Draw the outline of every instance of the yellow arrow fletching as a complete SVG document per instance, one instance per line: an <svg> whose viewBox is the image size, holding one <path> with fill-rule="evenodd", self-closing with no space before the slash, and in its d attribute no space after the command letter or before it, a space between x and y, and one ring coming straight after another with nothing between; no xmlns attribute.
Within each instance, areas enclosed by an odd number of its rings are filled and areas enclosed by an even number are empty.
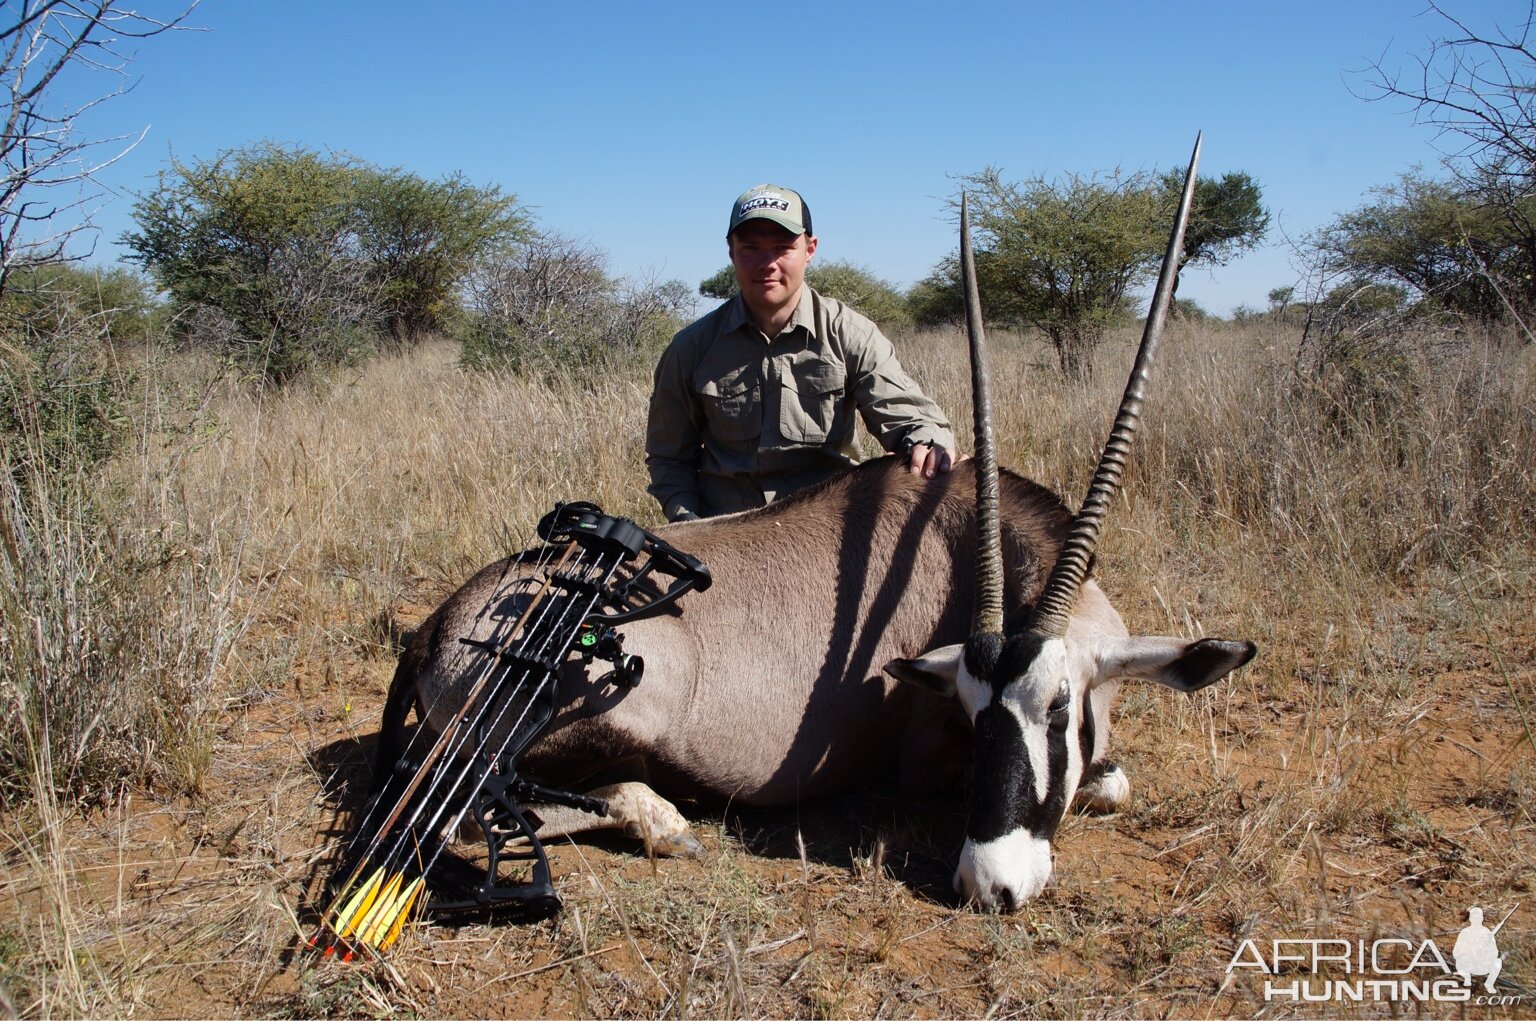
<svg viewBox="0 0 1536 1021"><path fill-rule="evenodd" d="M384 870L380 867L368 880L333 917L329 923L332 930L341 936L345 937L355 933L359 923L373 905L384 876Z"/></svg>
<svg viewBox="0 0 1536 1021"><path fill-rule="evenodd" d="M424 877L417 877L405 888L400 898L400 905L393 923L379 941L376 948L380 951L385 950L394 943L401 933L404 925L410 916L416 899L424 888Z"/></svg>
<svg viewBox="0 0 1536 1021"><path fill-rule="evenodd" d="M397 873L390 877L374 901L372 906L356 927L355 933L358 940L367 945L372 946L378 930L394 919L390 913L391 907L397 899L403 879L402 874Z"/></svg>

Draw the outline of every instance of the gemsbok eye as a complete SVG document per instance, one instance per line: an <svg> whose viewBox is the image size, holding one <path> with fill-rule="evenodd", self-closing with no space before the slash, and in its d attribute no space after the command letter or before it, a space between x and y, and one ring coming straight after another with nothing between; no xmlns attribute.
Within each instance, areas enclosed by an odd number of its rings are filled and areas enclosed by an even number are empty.
<svg viewBox="0 0 1536 1021"><path fill-rule="evenodd" d="M1064 713L1069 709L1071 702L1070 694L1067 692L1062 692L1050 703L1047 710L1050 715L1056 715Z"/></svg>

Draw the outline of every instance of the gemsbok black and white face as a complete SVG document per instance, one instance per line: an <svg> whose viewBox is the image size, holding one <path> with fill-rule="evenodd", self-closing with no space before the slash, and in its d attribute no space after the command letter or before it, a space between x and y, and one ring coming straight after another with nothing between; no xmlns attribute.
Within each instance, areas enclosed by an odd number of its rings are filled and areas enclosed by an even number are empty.
<svg viewBox="0 0 1536 1021"><path fill-rule="evenodd" d="M985 368L984 337L965 200L961 206L961 267L971 351L976 443L978 556L974 618L970 640L885 665L892 676L958 697L974 725L971 806L966 837L954 881L958 893L985 909L1011 910L1040 893L1052 875L1051 840L1079 793L1102 809L1119 807L1129 792L1124 775L1105 758L1109 703L1120 680L1148 680L1185 692L1203 689L1249 661L1257 650L1251 642L1130 637L1088 575L1104 516L1117 494L1144 398L1148 375L1172 292L1194 190L1200 145L1197 138L1174 227L1130 380L1092 483L1025 627L1004 633L1002 558L996 461Z"/></svg>
<svg viewBox="0 0 1536 1021"><path fill-rule="evenodd" d="M886 667L897 678L958 698L974 725L971 812L953 885L963 898L985 909L1011 911L1039 894L1052 875L1051 840L1080 792L1099 807L1118 807L1129 794L1124 774L1104 759L1109 687L1124 679L1152 681L1186 693L1209 686L1252 658L1257 649L1252 643L1205 639L1193 642L1169 638L1133 638L1111 634L1089 637L1051 637L1027 631L1009 637L982 632L963 644L936 649L916 659L893 662Z"/></svg>

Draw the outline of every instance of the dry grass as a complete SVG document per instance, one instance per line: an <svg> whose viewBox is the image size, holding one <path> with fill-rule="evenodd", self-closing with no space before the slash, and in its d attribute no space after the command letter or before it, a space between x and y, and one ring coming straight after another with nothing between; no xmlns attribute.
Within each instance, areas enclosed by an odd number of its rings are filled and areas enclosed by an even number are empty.
<svg viewBox="0 0 1536 1021"><path fill-rule="evenodd" d="M579 498L654 523L641 460L646 374L554 385L460 372L450 348L432 348L263 399L210 382L199 365L171 365L147 391L139 444L94 487L119 536L152 537L164 561L136 588L113 573L75 573L82 593L146 593L133 618L164 621L134 639L173 652L114 677L161 676L165 688L113 695L142 713L182 704L189 763L163 768L183 780L87 813L43 791L4 820L0 980L16 1010L29 1015L144 1015L1067 1016L1271 1013L1246 980L1223 984L1223 970L1240 938L1454 934L1462 907L1530 901L1536 642L1527 605L1536 591L1536 351L1470 343L1370 372L1297 379L1289 368L1295 337L1253 326L1179 324L1169 333L1125 498L1100 554L1099 574L1136 631L1253 637L1262 657L1232 681L1190 699L1138 687L1122 697L1117 741L1136 796L1122 816L1070 818L1058 843L1058 881L1016 917L986 917L956 908L946 891L964 815L958 807L859 796L788 812L702 817L703 860L651 862L614 843L554 849L566 912L542 925L419 929L383 964L346 968L293 953L298 906L355 801L398 634L485 561L524 544L553 500ZM1068 494L1081 493L1121 389L1132 336L1104 349L1095 383L1069 388L1030 338L993 338L1002 461ZM967 369L957 336L908 338L902 358L968 435ZM1500 935L1509 980L1530 983L1536 904L1527 904Z"/></svg>

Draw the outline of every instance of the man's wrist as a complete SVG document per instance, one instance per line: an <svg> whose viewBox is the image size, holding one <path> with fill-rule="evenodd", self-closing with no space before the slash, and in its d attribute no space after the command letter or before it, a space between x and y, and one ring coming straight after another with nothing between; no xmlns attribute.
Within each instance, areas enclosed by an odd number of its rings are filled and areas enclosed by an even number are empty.
<svg viewBox="0 0 1536 1021"><path fill-rule="evenodd" d="M909 458L915 448L921 446L926 446L931 448L939 446L934 440L917 436L909 433L900 440L893 452Z"/></svg>

